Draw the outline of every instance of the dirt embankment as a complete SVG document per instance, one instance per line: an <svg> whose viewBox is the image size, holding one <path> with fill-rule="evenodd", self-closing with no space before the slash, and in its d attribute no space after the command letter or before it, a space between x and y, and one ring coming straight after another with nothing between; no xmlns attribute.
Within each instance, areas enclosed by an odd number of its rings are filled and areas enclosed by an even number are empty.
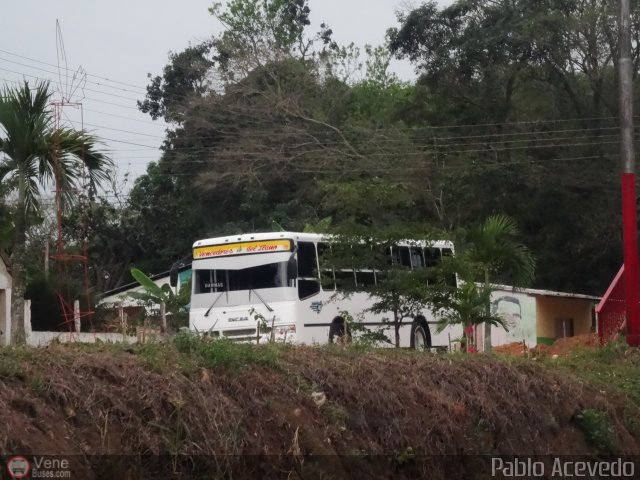
<svg viewBox="0 0 640 480"><path fill-rule="evenodd" d="M477 457L424 457L455 454L556 455L612 453L640 455L640 441L625 419L638 417L638 408L623 399L612 397L577 380L553 374L535 365L511 364L474 356L466 361L453 357L390 352L357 354L309 348L279 349L274 365L251 365L240 368L184 368L184 360L174 350L159 353L164 363L159 372L149 368L149 357L137 349L100 351L56 346L12 355L10 350L0 355L0 450L6 455L68 455L79 478L194 478L201 474L207 478L477 478ZM598 412L606 422L605 442L593 443L593 435L579 421L585 411Z"/></svg>
<svg viewBox="0 0 640 480"><path fill-rule="evenodd" d="M577 349L583 350L600 348L601 344L598 335L594 333L577 335L572 337L561 338L557 340L551 345L539 344L534 347L530 348L523 342L514 342L503 345L496 346L493 350L495 353L518 356L539 356L543 355L552 356L564 356L569 355Z"/></svg>

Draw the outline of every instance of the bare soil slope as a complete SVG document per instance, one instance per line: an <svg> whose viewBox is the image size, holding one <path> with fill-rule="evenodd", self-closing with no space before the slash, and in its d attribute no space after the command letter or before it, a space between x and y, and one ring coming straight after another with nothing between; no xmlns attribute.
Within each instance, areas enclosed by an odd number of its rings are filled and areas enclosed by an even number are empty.
<svg viewBox="0 0 640 480"><path fill-rule="evenodd" d="M405 352L363 352L309 348L229 346L222 356L214 343L206 347L163 345L130 348L54 346L35 350L0 350L0 451L8 455L68 455L81 478L287 478L478 478L480 457L442 457L457 454L569 455L576 454L640 454L640 440L627 419L638 418L638 407L626 399L595 388L569 376L556 374L532 363L509 363L495 359L453 357ZM584 426L585 412L592 412L605 423Z"/></svg>

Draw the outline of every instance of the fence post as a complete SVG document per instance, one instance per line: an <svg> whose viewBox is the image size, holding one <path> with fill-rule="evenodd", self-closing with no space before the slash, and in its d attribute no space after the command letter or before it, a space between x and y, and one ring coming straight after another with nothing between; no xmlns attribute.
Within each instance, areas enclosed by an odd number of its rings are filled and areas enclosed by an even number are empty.
<svg viewBox="0 0 640 480"><path fill-rule="evenodd" d="M81 329L80 307L80 303L79 300L75 300L74 303L74 329L76 333L80 333Z"/></svg>
<svg viewBox="0 0 640 480"><path fill-rule="evenodd" d="M31 300L25 298L24 305L24 321L25 339L27 344L30 344L30 339L32 336L31 313Z"/></svg>

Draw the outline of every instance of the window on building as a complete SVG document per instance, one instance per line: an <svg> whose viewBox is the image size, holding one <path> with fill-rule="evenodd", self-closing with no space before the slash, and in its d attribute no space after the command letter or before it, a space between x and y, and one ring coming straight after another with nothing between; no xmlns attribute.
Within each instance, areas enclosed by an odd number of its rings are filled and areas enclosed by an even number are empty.
<svg viewBox="0 0 640 480"><path fill-rule="evenodd" d="M562 338L573 337L574 335L574 320L571 318L561 318L555 320L555 333L556 339Z"/></svg>

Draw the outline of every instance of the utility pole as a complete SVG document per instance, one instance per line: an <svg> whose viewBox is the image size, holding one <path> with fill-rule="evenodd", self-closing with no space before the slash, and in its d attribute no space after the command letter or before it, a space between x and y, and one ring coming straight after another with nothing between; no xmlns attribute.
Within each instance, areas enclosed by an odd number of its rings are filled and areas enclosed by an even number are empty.
<svg viewBox="0 0 640 480"><path fill-rule="evenodd" d="M45 241L44 263L44 271L45 279L47 279L48 281L49 273L49 258L50 254L49 249L49 238L48 235Z"/></svg>
<svg viewBox="0 0 640 480"><path fill-rule="evenodd" d="M633 119L632 63L631 59L630 16L629 0L620 0L619 35L619 111L621 134L622 186L623 240L624 262L627 341L630 346L640 346L639 298L640 294L638 267L638 247L636 201Z"/></svg>

